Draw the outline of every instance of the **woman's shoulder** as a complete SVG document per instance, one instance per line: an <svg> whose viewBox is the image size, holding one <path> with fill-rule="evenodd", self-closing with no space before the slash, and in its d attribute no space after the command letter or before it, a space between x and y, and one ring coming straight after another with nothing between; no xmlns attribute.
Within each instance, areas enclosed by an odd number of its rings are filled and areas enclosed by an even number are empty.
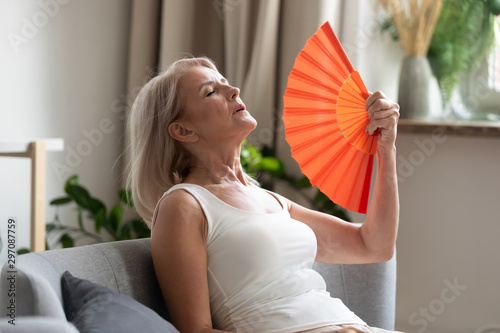
<svg viewBox="0 0 500 333"><path fill-rule="evenodd" d="M191 191L187 190L189 187L175 185L168 191L164 195L159 203L159 210L172 210L197 209L201 209L199 203L193 195Z"/></svg>
<svg viewBox="0 0 500 333"><path fill-rule="evenodd" d="M195 217L203 218L203 212L197 199L190 192L181 189L185 188L176 185L166 192L165 193L157 204L156 211L153 221L153 225L157 223L160 220L168 220L170 221L182 219L183 220L197 218Z"/></svg>

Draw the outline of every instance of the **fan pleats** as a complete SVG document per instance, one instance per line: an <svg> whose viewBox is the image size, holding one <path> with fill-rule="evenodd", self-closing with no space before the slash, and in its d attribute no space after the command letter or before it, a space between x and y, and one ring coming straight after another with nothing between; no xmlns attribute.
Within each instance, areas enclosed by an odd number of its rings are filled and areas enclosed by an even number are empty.
<svg viewBox="0 0 500 333"><path fill-rule="evenodd" d="M308 41L297 57L289 77L284 99L285 106L283 116L286 139L291 147L292 156L299 164L303 173L308 177L312 184L316 186L334 202L350 210L362 213L367 211L374 157L377 145L377 135L370 135L365 131L369 122L368 113L365 109L365 102L369 94L359 74L353 67L329 24L325 23Z"/></svg>

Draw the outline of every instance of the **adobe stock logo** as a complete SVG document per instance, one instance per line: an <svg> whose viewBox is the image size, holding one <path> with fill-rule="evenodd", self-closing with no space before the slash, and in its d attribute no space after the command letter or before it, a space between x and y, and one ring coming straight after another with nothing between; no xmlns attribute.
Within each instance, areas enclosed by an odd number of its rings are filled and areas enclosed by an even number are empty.
<svg viewBox="0 0 500 333"><path fill-rule="evenodd" d="M402 183L409 177L413 175L417 167L421 166L429 156L431 156L436 150L437 145L445 142L449 138L444 133L443 128L436 128L430 137L422 139L416 139L413 141L417 147L417 148L411 151L407 158L400 155L397 158L398 165L397 170L397 177L399 182Z"/></svg>
<svg viewBox="0 0 500 333"><path fill-rule="evenodd" d="M110 134L115 130L116 126L110 118L104 118L99 121L99 126L90 130L85 129L81 132L86 138L87 140L83 139L78 142L75 149L68 144L66 147L67 154L65 160L66 164L63 164L57 161L54 161L50 164L53 170L60 181L63 181L65 174L71 175L74 171L74 168L78 167L82 163L84 158L92 154L93 150L103 142L106 134Z"/></svg>
<svg viewBox="0 0 500 333"><path fill-rule="evenodd" d="M430 322L434 322L437 318L440 315L446 310L446 306L456 301L463 291L467 289L467 285L460 285L456 276L452 283L447 279L443 280L446 287L441 290L440 297L431 300L427 307L419 307L418 311L412 313L409 318L409 323L413 326L418 327L418 332L423 333L427 328Z"/></svg>
<svg viewBox="0 0 500 333"><path fill-rule="evenodd" d="M18 54L20 45L26 44L38 34L39 30L47 25L51 18L55 17L60 12L60 5L65 5L71 0L41 0L38 2L40 9L31 16L31 19L26 17L21 18L22 25L19 33L10 32L6 35L15 53Z"/></svg>

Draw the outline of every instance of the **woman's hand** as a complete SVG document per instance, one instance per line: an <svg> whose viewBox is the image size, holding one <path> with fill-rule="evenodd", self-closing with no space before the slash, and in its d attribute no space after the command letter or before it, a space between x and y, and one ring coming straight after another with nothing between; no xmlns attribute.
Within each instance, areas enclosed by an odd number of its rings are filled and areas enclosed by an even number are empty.
<svg viewBox="0 0 500 333"><path fill-rule="evenodd" d="M365 107L369 115L369 123L366 130L371 136L378 128L379 134L378 149L394 148L396 139L397 129L397 125L400 114L399 113L399 105L395 103L381 92L377 91L369 96L365 103Z"/></svg>

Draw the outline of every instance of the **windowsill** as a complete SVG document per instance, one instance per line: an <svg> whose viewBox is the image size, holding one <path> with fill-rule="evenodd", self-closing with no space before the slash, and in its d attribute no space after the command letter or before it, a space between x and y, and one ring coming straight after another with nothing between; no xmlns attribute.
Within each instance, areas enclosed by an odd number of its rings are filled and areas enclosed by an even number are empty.
<svg viewBox="0 0 500 333"><path fill-rule="evenodd" d="M449 135L484 137L496 137L500 138L500 121L469 121L461 120L439 121L428 121L418 120L400 119L398 126L398 133L432 133L438 129Z"/></svg>

